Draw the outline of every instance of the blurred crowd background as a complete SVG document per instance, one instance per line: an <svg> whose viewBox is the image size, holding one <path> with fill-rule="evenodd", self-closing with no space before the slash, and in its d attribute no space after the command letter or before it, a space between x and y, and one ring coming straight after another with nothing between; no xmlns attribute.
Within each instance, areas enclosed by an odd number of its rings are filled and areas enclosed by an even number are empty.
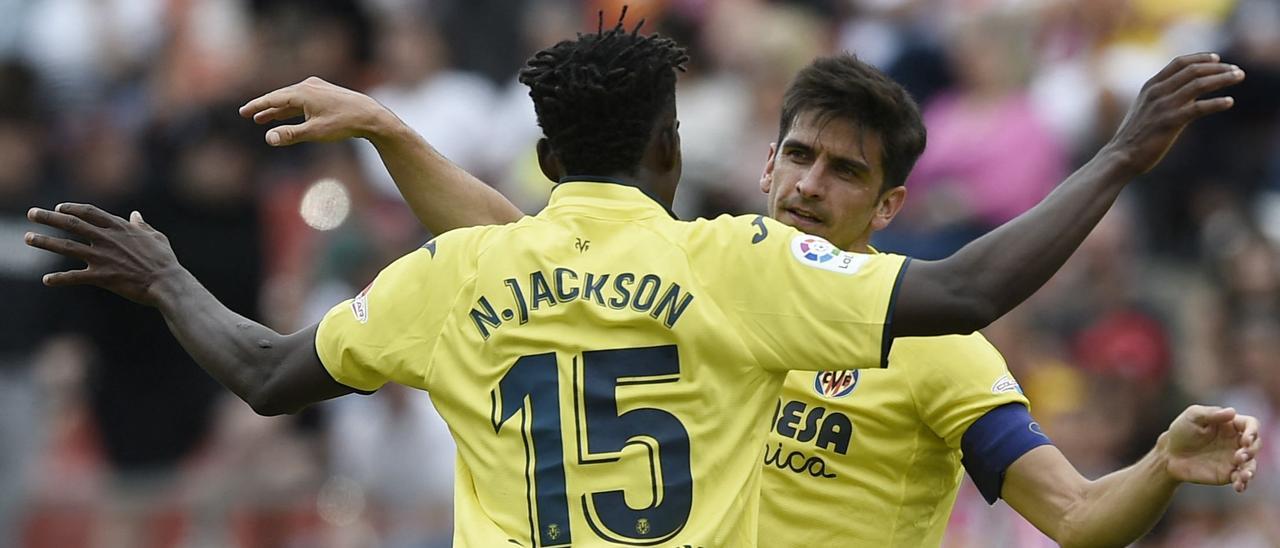
<svg viewBox="0 0 1280 548"><path fill-rule="evenodd" d="M536 167L533 145L539 135L527 94L513 77L529 53L595 25L597 10L618 14L620 0L0 0L0 298L6 314L0 334L0 546L448 546L453 447L426 394L388 387L372 396L341 398L290 417L263 419L212 381L173 342L159 314L95 290L42 290L38 278L60 262L22 245L26 208L69 200L94 202L120 215L136 208L170 237L182 261L232 308L285 333L317 321L329 306L356 293L384 265L426 239L367 143L358 141L273 149L263 144L264 129L237 116L236 107L259 94L315 75L369 93L399 114L442 152L534 213L551 189ZM1262 418L1267 444L1251 491L1185 487L1145 546L1280 546L1280 73L1280 0L628 0L633 13L691 48L692 60L678 87L686 170L676 208L683 217L763 211L757 181L777 129L781 95L792 74L817 55L845 49L884 69L909 89L923 106L930 142L911 179L906 210L876 242L883 249L929 258L941 257L1034 204L1107 141L1143 82L1176 54L1212 49L1248 71L1232 111L1195 124L1158 170L1136 182L1063 271L1033 299L986 331L1026 390L1043 427L1080 470L1093 478L1136 461L1186 403L1222 403ZM951 521L946 546L1037 546L1051 543L1002 503L989 509L966 480Z"/></svg>

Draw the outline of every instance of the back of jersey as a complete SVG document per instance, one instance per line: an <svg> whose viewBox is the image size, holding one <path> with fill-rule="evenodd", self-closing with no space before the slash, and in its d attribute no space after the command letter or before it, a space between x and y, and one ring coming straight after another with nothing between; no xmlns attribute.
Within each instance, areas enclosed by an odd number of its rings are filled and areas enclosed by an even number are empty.
<svg viewBox="0 0 1280 548"><path fill-rule="evenodd" d="M387 380L427 389L458 443L455 546L608 546L623 545L754 546L760 457L784 365L778 358L788 346L761 334L750 301L774 302L732 282L750 259L723 253L726 237L749 247L755 231L746 220L681 224L634 188L596 183L561 184L546 211L516 224L451 232L388 268L361 297L330 312L317 338L322 361L338 381L369 391ZM771 304L763 316L793 322Z"/></svg>

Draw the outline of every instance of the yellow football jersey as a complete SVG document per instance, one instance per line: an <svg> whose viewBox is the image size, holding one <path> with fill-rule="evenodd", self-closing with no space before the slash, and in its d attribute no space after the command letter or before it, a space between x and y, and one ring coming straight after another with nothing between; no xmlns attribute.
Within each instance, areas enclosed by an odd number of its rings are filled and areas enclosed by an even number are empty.
<svg viewBox="0 0 1280 548"><path fill-rule="evenodd" d="M823 241L757 215L682 222L634 187L599 182L560 183L543 213L508 225L449 232L386 268L361 295L332 309L320 325L316 345L323 364L338 382L366 392L391 381L426 390L458 441L455 546L646 546L735 547L756 545L760 466L768 421L787 368L880 367L887 356L886 323L904 257L844 253Z"/></svg>
<svg viewBox="0 0 1280 548"><path fill-rule="evenodd" d="M888 369L809 372L794 371L788 375L776 408L763 463L760 545L779 548L796 547L812 548L856 546L913 547L939 545L963 475L961 463L961 440L969 426L991 410L1008 403L1028 403L997 350L979 334L960 336L897 339L893 344Z"/></svg>

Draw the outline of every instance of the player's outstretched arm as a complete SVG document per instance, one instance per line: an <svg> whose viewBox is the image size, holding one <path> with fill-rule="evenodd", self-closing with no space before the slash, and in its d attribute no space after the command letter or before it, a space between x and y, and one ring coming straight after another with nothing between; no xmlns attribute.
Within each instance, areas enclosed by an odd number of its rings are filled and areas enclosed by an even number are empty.
<svg viewBox="0 0 1280 548"><path fill-rule="evenodd" d="M1202 53L1178 57L1146 83L1116 134L1088 163L1074 173L1038 205L941 261L914 261L904 275L890 330L893 336L921 336L973 331L988 325L1031 295L1059 269L1115 201L1126 183L1156 166L1186 126L1198 118L1230 108L1234 101L1229 97L1199 98L1242 81L1244 74L1237 66L1220 62L1218 54Z"/></svg>
<svg viewBox="0 0 1280 548"><path fill-rule="evenodd" d="M26 244L88 263L86 269L46 274L43 279L46 286L96 285L138 303L159 309L175 337L198 364L262 415L290 414L309 404L353 391L333 380L321 364L315 350L315 326L291 335L281 335L226 308L178 262L166 237L143 221L136 211L128 221L88 204L61 204L53 211L33 207L27 215L31 221L65 231L85 240L89 244L35 233L26 233Z"/></svg>
<svg viewBox="0 0 1280 548"><path fill-rule="evenodd" d="M448 160L394 114L369 96L335 85L316 77L311 77L301 82L266 94L247 103L239 109L240 114L261 124L303 117L302 123L275 127L266 132L266 141L273 146L285 146L308 141L332 141L356 137L368 139L375 147L402 195L420 222L434 234L441 234L455 228L513 222L523 217L523 212L498 192Z"/></svg>
<svg viewBox="0 0 1280 548"><path fill-rule="evenodd" d="M1159 438L1155 447L1136 464L1093 481L1084 478L1054 446L1047 445L1031 450L1013 463L1007 470L1001 493L1006 502L1038 528L1063 546L1124 546L1134 541L1150 530L1164 512L1179 484L1186 483L1217 485L1231 484L1237 492L1243 492L1256 471L1255 458L1260 447L1259 424L1256 418L1239 414L1233 409L1194 405L1185 410Z"/></svg>

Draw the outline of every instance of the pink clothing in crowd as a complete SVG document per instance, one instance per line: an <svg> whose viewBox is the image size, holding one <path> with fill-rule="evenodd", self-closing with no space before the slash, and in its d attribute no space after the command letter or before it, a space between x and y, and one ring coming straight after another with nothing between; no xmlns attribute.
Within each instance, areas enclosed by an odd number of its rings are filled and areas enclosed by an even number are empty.
<svg viewBox="0 0 1280 548"><path fill-rule="evenodd" d="M923 115L928 132L928 145L908 181L907 187L914 196L922 197L944 185L954 185L951 194L963 197L975 221L994 228L1038 203L1067 174L1067 159L1064 147L1037 115L1027 97L1021 94L1009 95L997 101L981 104L949 92L929 103ZM924 199L908 200L908 208Z"/></svg>

